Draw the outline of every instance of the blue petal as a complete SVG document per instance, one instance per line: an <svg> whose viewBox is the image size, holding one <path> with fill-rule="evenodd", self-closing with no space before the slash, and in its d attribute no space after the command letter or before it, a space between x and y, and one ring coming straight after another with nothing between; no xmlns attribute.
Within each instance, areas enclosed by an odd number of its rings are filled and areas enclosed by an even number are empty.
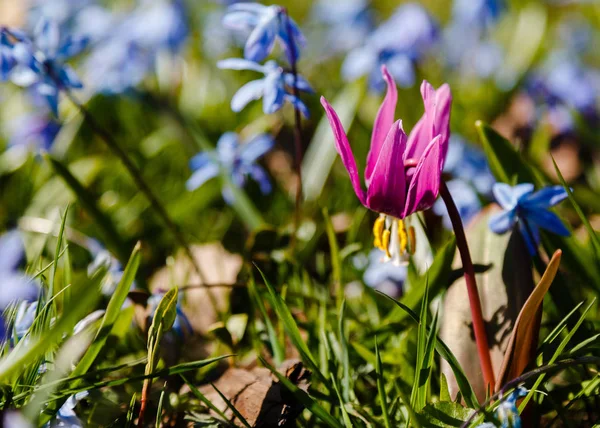
<svg viewBox="0 0 600 428"><path fill-rule="evenodd" d="M249 82L241 87L232 98L231 103L231 109L235 112L239 112L251 101L260 99L264 95L265 89L265 79L260 79Z"/></svg>
<svg viewBox="0 0 600 428"><path fill-rule="evenodd" d="M217 62L217 67L221 69L242 70L251 70L263 73L265 73L265 69L262 65L250 60L239 58L231 58L223 60Z"/></svg>
<svg viewBox="0 0 600 428"><path fill-rule="evenodd" d="M54 21L50 21L42 18L38 23L35 32L35 44L44 54L49 59L54 59L58 53L60 40L60 34L58 25Z"/></svg>
<svg viewBox="0 0 600 428"><path fill-rule="evenodd" d="M543 209L538 210L533 211L527 210L527 219L530 224L533 223L540 227L553 233L562 236L570 236L570 232L556 214L550 211Z"/></svg>
<svg viewBox="0 0 600 428"><path fill-rule="evenodd" d="M239 140L237 134L233 132L227 132L222 134L217 143L216 149L218 156L219 161L223 167L232 168L237 155L239 144Z"/></svg>
<svg viewBox="0 0 600 428"><path fill-rule="evenodd" d="M17 272L3 272L2 283L2 293L0 293L0 312L6 308L10 304L14 302L23 300L30 301L37 299L39 292L39 286L30 278Z"/></svg>
<svg viewBox="0 0 600 428"><path fill-rule="evenodd" d="M527 225L530 227L526 227L524 222L520 221L519 224L519 229L529 252L532 256L536 255L538 246L540 241L539 229L534 225L530 223Z"/></svg>
<svg viewBox="0 0 600 428"><path fill-rule="evenodd" d="M207 181L212 178L216 177L219 173L219 166L213 163L209 163L198 169L193 173L191 177L187 180L186 185L187 190L192 191L200 187Z"/></svg>
<svg viewBox="0 0 600 428"><path fill-rule="evenodd" d="M210 152L202 152L192 157L192 158L189 162L190 168L194 171L204 166L209 163L213 163L213 158Z"/></svg>
<svg viewBox="0 0 600 428"><path fill-rule="evenodd" d="M505 183L496 183L493 187L493 193L497 201L504 209L509 210L514 209L517 205L522 195L533 192L534 188L533 184L525 183L512 187Z"/></svg>
<svg viewBox="0 0 600 428"><path fill-rule="evenodd" d="M269 7L258 3L247 3L243 2L241 3L236 3L228 7L227 11L230 12L242 11L249 12L255 14L261 14L266 12Z"/></svg>
<svg viewBox="0 0 600 428"><path fill-rule="evenodd" d="M489 227L494 233L501 234L505 233L511 229L515 223L517 219L514 210L507 210L500 213L494 215L490 218L489 223Z"/></svg>
<svg viewBox="0 0 600 428"><path fill-rule="evenodd" d="M12 51L9 47L0 45L0 81L4 81L8 78L9 74L14 66L16 62L13 56Z"/></svg>
<svg viewBox="0 0 600 428"><path fill-rule="evenodd" d="M247 40L244 50L244 57L250 60L258 62L264 60L270 53L274 45L276 36L277 18L274 18L261 20L251 33Z"/></svg>
<svg viewBox="0 0 600 428"><path fill-rule="evenodd" d="M83 84L73 69L73 68L65 64L59 72L59 78L61 83L66 87L79 89L83 87Z"/></svg>
<svg viewBox="0 0 600 428"><path fill-rule="evenodd" d="M251 177L259 184L260 189L263 194L267 194L271 192L272 188L270 181L266 173L262 167L256 165L251 168L250 173Z"/></svg>
<svg viewBox="0 0 600 428"><path fill-rule="evenodd" d="M24 248L22 239L19 232L14 230L4 233L0 238L0 272L4 273L16 270L24 255Z"/></svg>
<svg viewBox="0 0 600 428"><path fill-rule="evenodd" d="M284 100L290 102L293 106L299 110L304 117L308 118L310 117L310 113L306 105L298 98L290 94L285 94L284 96Z"/></svg>
<svg viewBox="0 0 600 428"><path fill-rule="evenodd" d="M413 62L407 55L403 55L396 55L384 62L385 63L390 73L398 84L403 87L409 87L413 85L415 81L415 74Z"/></svg>
<svg viewBox="0 0 600 428"><path fill-rule="evenodd" d="M371 72L377 65L378 61L377 54L369 48L367 47L353 50L346 57L342 65L341 73L343 78L347 81L352 81ZM379 70L377 70L378 74Z"/></svg>
<svg viewBox="0 0 600 428"><path fill-rule="evenodd" d="M545 209L553 206L559 203L569 196L566 191L562 186L555 185L557 186L548 186L524 198L524 200L520 203L523 207L530 208L541 208Z"/></svg>
<svg viewBox="0 0 600 428"><path fill-rule="evenodd" d="M242 162L247 165L251 165L259 158L265 154L273 148L274 144L273 137L269 134L261 134L256 136L249 141L241 146L239 155Z"/></svg>
<svg viewBox="0 0 600 428"><path fill-rule="evenodd" d="M283 82L279 73L270 73L264 78L263 97L263 111L267 114L272 114L282 108L284 102L285 90Z"/></svg>
<svg viewBox="0 0 600 428"><path fill-rule="evenodd" d="M242 11L233 11L235 12L228 13L223 17L222 21L223 27L234 30L249 31L257 25L258 21L258 17L254 14L248 12Z"/></svg>
<svg viewBox="0 0 600 428"><path fill-rule="evenodd" d="M79 37L69 36L63 44L57 54L57 59L63 61L82 52L87 46L89 42L89 37Z"/></svg>
<svg viewBox="0 0 600 428"><path fill-rule="evenodd" d="M296 75L296 79L294 79L294 75L291 73L284 73L285 84L293 89L295 80L296 89L309 93L314 93L314 91L306 79L299 75Z"/></svg>
<svg viewBox="0 0 600 428"><path fill-rule="evenodd" d="M300 48L306 44L304 36L294 21L286 15L281 14L280 23L279 36L290 64L297 61L300 55ZM291 32L291 36L293 40L290 40L290 30ZM288 18L289 20L289 30L288 27Z"/></svg>
<svg viewBox="0 0 600 428"><path fill-rule="evenodd" d="M16 65L12 70L10 77L11 81L18 86L24 87L28 87L32 85L38 81L40 77L37 73L27 66L21 65Z"/></svg>

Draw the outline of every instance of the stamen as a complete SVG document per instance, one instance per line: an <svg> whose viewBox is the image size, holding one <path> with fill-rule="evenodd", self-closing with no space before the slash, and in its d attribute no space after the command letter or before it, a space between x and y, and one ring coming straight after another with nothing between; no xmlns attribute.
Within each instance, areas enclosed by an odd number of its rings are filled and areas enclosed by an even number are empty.
<svg viewBox="0 0 600 428"><path fill-rule="evenodd" d="M382 238L383 248L381 248L385 251L387 258L391 258L389 247L391 232L388 230L384 230Z"/></svg>
<svg viewBox="0 0 600 428"><path fill-rule="evenodd" d="M398 220L398 231L399 243L400 251L402 254L406 253L408 244L408 237L404 221L402 220Z"/></svg>
<svg viewBox="0 0 600 428"><path fill-rule="evenodd" d="M382 236L384 231L385 223L385 216L380 215L376 220L373 226L374 242L375 247L385 251L382 240Z"/></svg>
<svg viewBox="0 0 600 428"><path fill-rule="evenodd" d="M416 237L415 230L413 226L412 226L408 228L409 248L409 252L412 256L415 253L416 249Z"/></svg>

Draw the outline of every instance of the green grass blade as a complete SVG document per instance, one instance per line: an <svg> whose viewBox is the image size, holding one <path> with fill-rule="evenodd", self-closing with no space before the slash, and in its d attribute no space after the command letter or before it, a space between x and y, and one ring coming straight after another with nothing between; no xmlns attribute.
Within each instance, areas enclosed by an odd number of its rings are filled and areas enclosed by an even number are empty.
<svg viewBox="0 0 600 428"><path fill-rule="evenodd" d="M421 385L426 384L426 380L422 378L424 374L426 363L425 353L427 337L427 315L429 310L428 303L429 284L426 283L419 319L417 334L417 348L415 374L411 394L411 406L418 411L422 410L421 404L426 399L422 395L422 390Z"/></svg>
<svg viewBox="0 0 600 428"><path fill-rule="evenodd" d="M338 332L340 337L341 359L342 370L343 374L342 381L342 387L344 403L348 403L350 401L351 393L350 365L348 343L344 327L344 316L346 305L345 299L343 299L341 304L338 327Z"/></svg>
<svg viewBox="0 0 600 428"><path fill-rule="evenodd" d="M387 399L384 382L383 371L377 337L375 337L375 348L376 364L377 386L379 398L380 398L382 414L384 419L384 423L386 428L390 428L393 426L391 424Z"/></svg>
<svg viewBox="0 0 600 428"><path fill-rule="evenodd" d="M253 299L261 314L267 330L267 332L273 353L273 357L276 365L280 365L285 360L285 351L281 343L278 338L276 330L267 312L261 296L256 287L255 279L251 277L248 282L249 292Z"/></svg>
<svg viewBox="0 0 600 428"><path fill-rule="evenodd" d="M251 426L246 420L243 416L235 407L215 385L211 383L211 385L219 395L221 398L232 411L233 413L243 425L247 428L252 428Z"/></svg>
<svg viewBox="0 0 600 428"><path fill-rule="evenodd" d="M227 416L218 408L200 391L182 374L179 375L182 379L188 386L194 395L205 405L211 410L221 417L224 421L228 420Z"/></svg>
<svg viewBox="0 0 600 428"><path fill-rule="evenodd" d="M353 426L348 414L348 413L345 407L345 402L340 393L339 387L336 380L332 374L331 379L331 383L338 399L340 404L340 409L342 414L342 418L346 427L347 428L352 428Z"/></svg>

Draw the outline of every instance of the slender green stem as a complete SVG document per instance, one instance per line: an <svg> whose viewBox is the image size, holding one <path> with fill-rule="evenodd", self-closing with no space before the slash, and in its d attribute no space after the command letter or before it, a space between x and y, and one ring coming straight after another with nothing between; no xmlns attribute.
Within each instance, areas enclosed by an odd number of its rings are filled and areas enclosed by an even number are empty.
<svg viewBox="0 0 600 428"><path fill-rule="evenodd" d="M296 105L294 105L294 114L295 118L294 131L295 165L297 175L297 179L295 201L294 232L292 244L295 244L297 232L300 224L301 218L302 188L302 137L302 130L301 115L300 111ZM286 29L288 37L290 54L289 60L293 79L292 92L294 97L299 100L299 91L297 85L297 55L295 42L291 25L291 19L287 11L284 8L284 13L286 21Z"/></svg>
<svg viewBox="0 0 600 428"><path fill-rule="evenodd" d="M483 317L480 299L476 281L474 268L470 254L461 218L457 208L450 194L445 182L442 179L440 187L440 194L447 208L455 234L456 240L463 266L465 279L470 305L477 348L485 384L490 391L494 391L495 387L495 379L489 350L487 334Z"/></svg>
<svg viewBox="0 0 600 428"><path fill-rule="evenodd" d="M201 282L205 282L204 277L199 265L194 257L189 244L186 238L178 226L172 219L162 204L152 190L143 177L141 172L117 141L97 122L93 116L69 91L65 91L66 95L82 114L90 127L104 142L109 148L121 161L134 181L136 185L149 201L151 205L166 226L171 232L178 243L184 250L199 278Z"/></svg>

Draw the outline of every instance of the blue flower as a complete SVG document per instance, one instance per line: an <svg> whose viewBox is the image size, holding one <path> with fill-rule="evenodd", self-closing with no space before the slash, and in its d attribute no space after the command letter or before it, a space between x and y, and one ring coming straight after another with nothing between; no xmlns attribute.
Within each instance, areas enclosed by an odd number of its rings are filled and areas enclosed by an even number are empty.
<svg viewBox="0 0 600 428"><path fill-rule="evenodd" d="M11 147L24 147L35 152L44 151L48 151L51 147L57 135L61 128L61 124L47 114L38 114L36 113L17 118L13 124L11 124L12 131L8 145Z"/></svg>
<svg viewBox="0 0 600 428"><path fill-rule="evenodd" d="M158 54L162 52L173 54L180 50L183 46L189 33L185 7L181 0L167 1L165 0L141 5L124 18L114 22L107 35L99 40L84 65L87 80L96 91L108 94L120 94L138 85L154 67ZM85 21L95 21L94 14ZM110 23L110 19L101 17L105 21ZM102 15L101 11L95 14Z"/></svg>
<svg viewBox="0 0 600 428"><path fill-rule="evenodd" d="M78 89L84 87L72 68L63 62L82 51L87 46L87 39L71 36L61 38L58 25L52 21L42 20L37 26L32 40L12 30L3 29L3 37L12 49L13 64L8 75L13 83L23 87L31 87L41 96L45 99L52 112L58 116L58 99L60 90Z"/></svg>
<svg viewBox="0 0 600 428"><path fill-rule="evenodd" d="M263 65L243 59L233 58L224 60L218 62L218 67L222 69L243 70L250 70L259 72L264 74L264 78L251 81L247 83L239 89L233 97L231 103L231 107L234 112L240 112L249 102L263 98L263 110L265 114L271 114L282 108L285 101L290 102L294 107L299 109L305 117L309 117L309 111L304 103L290 92L290 88L294 85L294 76L290 73L285 71L273 60L267 62ZM310 93L314 93L311 87L303 77L298 75L295 82L298 90Z"/></svg>
<svg viewBox="0 0 600 428"><path fill-rule="evenodd" d="M507 8L504 0L455 0L453 4L452 13L453 21L462 23L466 26L475 27L479 29L483 29L491 27L499 18L502 12Z"/></svg>
<svg viewBox="0 0 600 428"><path fill-rule="evenodd" d="M342 2L338 0L318 0L313 7L312 14L312 18L326 26L325 39L325 44L321 38L319 46L328 53L333 53L346 52L361 45L373 29L373 18L367 0L346 0ZM323 37L320 33L316 37Z"/></svg>
<svg viewBox="0 0 600 428"><path fill-rule="evenodd" d="M19 271L18 267L24 255L24 247L19 232L13 230L6 233L0 237L0 342L6 339L7 334L5 322L2 316L2 312L10 305L16 302L23 301L33 301L37 299L39 294L39 289L37 284L30 278Z"/></svg>
<svg viewBox="0 0 600 428"><path fill-rule="evenodd" d="M519 398L527 395L528 391L520 386L512 392L504 401L502 398L495 412L495 417L496 421L494 423L486 422L479 425L475 428L495 428L499 426L501 428L522 428L521 420L516 403Z"/></svg>
<svg viewBox="0 0 600 428"><path fill-rule="evenodd" d="M220 137L215 150L200 153L191 159L190 166L194 172L185 185L191 191L201 187L206 181L221 174L229 175L233 186L243 187L247 176L252 177L259 185L261 191L265 194L271 192L271 184L264 169L256 163L258 159L271 150L274 144L273 138L267 134L261 134L240 145L238 134L227 132ZM233 195L229 186L223 185L222 193L226 202L231 204L233 200Z"/></svg>
<svg viewBox="0 0 600 428"><path fill-rule="evenodd" d="M493 216L489 223L490 229L497 234L502 234L512 229L517 223L531 255L535 255L540 239L539 228L563 236L569 236L570 232L564 225L557 215L550 211L549 208L559 203L567 197L567 193L562 186L548 186L534 193L534 184L526 183L517 185L513 187L504 183L496 183L493 188L494 196L502 208L502 212Z"/></svg>
<svg viewBox="0 0 600 428"><path fill-rule="evenodd" d="M78 417L74 410L78 403L80 401L89 395L89 391L83 391L69 397L58 411L55 420L48 425L52 428L57 427L61 427L80 428L84 426L82 421Z"/></svg>
<svg viewBox="0 0 600 428"><path fill-rule="evenodd" d="M448 189L456 205L463 223L464 224L468 224L473 217L481 211L481 203L477 194L471 185L461 179L454 179L447 182ZM452 225L446 206L442 200L438 199L433 206L433 210L435 214L442 217L444 227L449 230L452 230Z"/></svg>
<svg viewBox="0 0 600 428"><path fill-rule="evenodd" d="M231 29L250 33L244 48L244 57L250 61L259 62L265 59L271 52L277 39L285 51L290 64L296 62L299 56L300 48L305 45L305 38L296 23L290 18L282 7L276 5L266 6L256 3L240 3L231 5L223 19L224 26Z"/></svg>
<svg viewBox="0 0 600 428"><path fill-rule="evenodd" d="M386 253L376 248L370 251L368 258L368 265L364 272L363 277L364 283L370 287L378 290L394 298L398 298L402 295L407 275L407 269L406 265L397 265L393 263L388 263L384 261Z"/></svg>
<svg viewBox="0 0 600 428"><path fill-rule="evenodd" d="M463 138L455 134L450 137L449 147L444 168L444 172L451 173L454 178L458 178L473 185L478 193L487 196L491 196L492 188L496 181L489 168L485 154L475 146L466 142Z"/></svg>
<svg viewBox="0 0 600 428"><path fill-rule="evenodd" d="M437 40L437 25L427 11L420 5L413 3L409 3L399 7L395 13L366 39L364 46L351 51L346 58L342 66L342 75L347 80L353 80L369 73L370 88L379 91L383 90L385 84L380 72L381 65L385 64L392 75L399 85L406 87L412 86L415 81L415 66L424 56Z"/></svg>
<svg viewBox="0 0 600 428"><path fill-rule="evenodd" d="M600 95L600 72L584 65L579 58L567 52L554 52L545 64L532 75L527 86L529 92L541 105L545 104L550 111L562 107L575 110L585 118L592 121L598 118L597 101ZM559 131L569 131L569 122L560 119L556 124ZM563 114L555 117L564 118Z"/></svg>

